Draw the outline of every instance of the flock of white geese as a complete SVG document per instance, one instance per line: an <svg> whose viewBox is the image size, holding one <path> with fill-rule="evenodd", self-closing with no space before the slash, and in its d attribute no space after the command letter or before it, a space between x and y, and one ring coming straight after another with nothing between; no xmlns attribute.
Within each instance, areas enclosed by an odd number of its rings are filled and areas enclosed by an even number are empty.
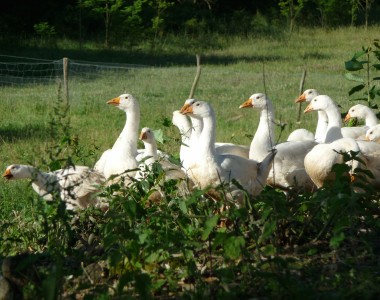
<svg viewBox="0 0 380 300"><path fill-rule="evenodd" d="M356 180L354 174L355 168L367 169L373 174L366 179L375 189L380 190L380 125L374 112L367 106L359 104L350 108L344 121L354 118L363 119L366 125L358 127L342 127L342 121L338 106L328 95L321 95L314 89L307 89L295 102L309 102L304 112L318 111L318 122L314 133L304 129L298 129L291 133L286 142L275 144L275 113L272 102L264 93L255 93L238 108L252 108L260 112L260 120L250 146L216 142L216 117L213 107L207 102L189 98L179 110L173 111L172 122L179 130L182 140L179 150L181 165L176 165L169 161L169 155L158 150L153 131L145 126L139 134L140 120L140 108L138 100L130 94L123 94L107 102L125 112L126 122L124 127L112 148L105 151L92 169L86 166L73 166L51 172L44 172L31 165L14 164L7 167L3 177L9 180L31 179L33 189L46 200L51 201L56 196L66 203L67 210L83 209L92 206L107 209L109 201L99 196L102 187L111 183L119 182L128 187L134 182L145 178L154 162L160 163L166 174L166 179L179 179L179 182L186 182L188 187L201 189L216 188L222 185L229 196L238 205L243 205L245 198L260 195L266 184L284 191L313 192L335 178L332 168L335 163L344 163L342 154L353 151L360 159L346 162L350 167L351 180ZM144 149L137 149L138 138L144 143Z"/></svg>

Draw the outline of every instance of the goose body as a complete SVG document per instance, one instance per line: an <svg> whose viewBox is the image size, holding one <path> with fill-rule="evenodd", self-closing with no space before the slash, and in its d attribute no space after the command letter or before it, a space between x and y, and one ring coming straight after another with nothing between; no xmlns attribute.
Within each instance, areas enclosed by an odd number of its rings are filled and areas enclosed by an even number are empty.
<svg viewBox="0 0 380 300"><path fill-rule="evenodd" d="M274 138L274 128L275 114L272 103L268 97L262 93L257 93L250 96L250 98L241 105L240 108L253 108L260 111L260 121L251 143L249 157L251 159L261 161L271 149L275 148L277 152L272 168L267 179L267 184L285 190L292 188L310 190L314 188L314 184L306 172L304 165L304 156L316 145L315 141L308 140L304 141L289 141L275 145Z"/></svg>
<svg viewBox="0 0 380 300"><path fill-rule="evenodd" d="M287 139L287 141L314 141L315 139L315 137L313 133L308 130L304 129L305 128L301 128L295 130L290 133Z"/></svg>
<svg viewBox="0 0 380 300"><path fill-rule="evenodd" d="M210 104L203 101L195 101L191 104L182 106L181 112L186 115L190 115L195 118L203 119L203 129L199 137L197 151L193 154L196 158L190 168L189 176L199 188L216 187L223 183L227 183L232 188L231 179L237 180L242 187L252 196L257 196L263 190L269 171L271 167L275 152L269 152L264 159L260 162L253 160L230 154L217 154L215 146L215 137L216 125L215 114Z"/></svg>
<svg viewBox="0 0 380 300"><path fill-rule="evenodd" d="M329 122L326 134L326 140L333 145L337 145L341 140L346 141L351 138L343 138L342 132L339 130L342 123L337 105L328 95L319 95L312 100L305 110L307 112L319 110L323 110L328 116L328 122ZM365 162L361 167L370 171L374 176L374 178L368 178L369 181L375 188L380 189L380 145L374 142L351 139L350 143L346 142L345 145L350 145L350 147L342 146L342 150L346 149L346 151L352 150L355 151L360 150L359 156ZM309 156L305 157L305 164L310 166L308 173L310 176L314 176L310 172L317 173L327 172L332 169L324 163L314 164L317 162L327 161L326 152L314 150ZM314 169L314 171L310 171L310 167ZM320 172L316 170L320 168ZM322 178L319 180L323 181ZM309 159L311 163L308 162Z"/></svg>
<svg viewBox="0 0 380 300"><path fill-rule="evenodd" d="M7 167L3 175L3 177L9 180L30 179L32 182L32 186L36 193L47 201L52 201L54 198L54 194L59 195L62 201L66 202L67 209L72 210L81 209L93 206L103 207L104 205L98 195L100 190L99 186L103 184L105 180L104 176L99 172L84 166L71 166L68 168L58 170L51 172L44 172L33 166L27 165L14 164Z"/></svg>
<svg viewBox="0 0 380 300"><path fill-rule="evenodd" d="M360 152L360 148L353 138L342 138L328 144L321 143L315 146L305 157L305 167L306 171L312 179L316 186L320 189L325 183L331 182L335 180L335 174L332 170L334 164L340 163L344 163L343 156L340 152L350 152L348 151ZM348 163L351 167L353 172L355 168L359 166L357 161L349 161Z"/></svg>
<svg viewBox="0 0 380 300"><path fill-rule="evenodd" d="M112 105L122 110L126 113L126 122L122 131L111 149L105 151L94 167L98 171L102 172L107 179L114 175L124 174L127 170L127 175L132 177L135 176L136 168L138 167L137 154L137 148L138 130L140 119L140 109L138 101L130 94L123 94L118 97L111 99L106 103Z"/></svg>

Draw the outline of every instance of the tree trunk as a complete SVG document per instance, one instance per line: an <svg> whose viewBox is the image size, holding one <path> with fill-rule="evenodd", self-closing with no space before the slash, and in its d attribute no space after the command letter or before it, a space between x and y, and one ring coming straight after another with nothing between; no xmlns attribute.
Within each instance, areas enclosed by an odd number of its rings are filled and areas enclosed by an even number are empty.
<svg viewBox="0 0 380 300"><path fill-rule="evenodd" d="M108 3L106 3L105 21L105 47L108 48L109 44L109 29L110 17L110 13L108 5Z"/></svg>

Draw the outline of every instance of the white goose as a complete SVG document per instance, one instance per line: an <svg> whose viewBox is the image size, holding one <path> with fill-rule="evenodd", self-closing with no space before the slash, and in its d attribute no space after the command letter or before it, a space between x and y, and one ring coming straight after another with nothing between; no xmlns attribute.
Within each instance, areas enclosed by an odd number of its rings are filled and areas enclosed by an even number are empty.
<svg viewBox="0 0 380 300"><path fill-rule="evenodd" d="M144 144L145 150L143 156L142 162L139 167L140 171L137 172L136 176L137 180L143 178L145 173L146 169L151 170L151 167L154 162L159 162L165 172L166 179L185 179L186 177L185 173L181 169L181 167L171 162L166 158L159 156L157 147L157 143L155 138L154 133L149 127L144 127L141 131L139 138Z"/></svg>
<svg viewBox="0 0 380 300"><path fill-rule="evenodd" d="M319 143L324 143L323 138L325 135L326 130L328 121L328 118L324 111L318 111L318 121L315 134L315 140ZM362 127L341 127L341 132L343 137L353 138L356 139L360 138L365 135L366 128ZM305 101L310 102L314 98L319 95L320 95L318 91L314 89L306 89L304 93L297 98L296 103Z"/></svg>
<svg viewBox="0 0 380 300"><path fill-rule="evenodd" d="M215 142L215 146L217 154L231 154L240 156L248 158L249 154L249 147L242 145L238 145L233 143L219 142ZM196 149L199 138L203 128L203 119L196 118L191 115L189 115L191 122L189 144L189 148L193 148ZM182 110L191 105L198 100L194 99L187 99L184 104ZM190 152L191 154L191 149Z"/></svg>
<svg viewBox="0 0 380 300"><path fill-rule="evenodd" d="M8 180L31 179L33 188L36 193L43 198L48 201L54 200L54 196L59 196L66 204L67 209L74 210L86 208L90 206L94 206L102 208L106 207L106 204L97 196L100 191L100 186L105 182L105 178L101 173L89 168L85 166L71 166L67 168L58 170L51 172L44 172L35 167L28 165L13 164L7 167L3 175L3 177Z"/></svg>
<svg viewBox="0 0 380 300"><path fill-rule="evenodd" d="M313 133L306 129L302 128L294 130L290 133L287 139L287 141L314 141L315 139L315 137Z"/></svg>
<svg viewBox="0 0 380 300"><path fill-rule="evenodd" d="M187 170L189 166L191 159L192 156L190 151L191 139L191 135L193 130L192 127L191 123L187 116L183 115L179 110L177 110L173 112L172 119L172 123L177 127L180 132L181 136L181 141L180 152L179 154L181 163L184 169Z"/></svg>
<svg viewBox="0 0 380 300"><path fill-rule="evenodd" d="M274 127L275 115L272 103L266 95L262 93L257 93L250 96L251 97L238 108L247 108L251 107L260 111L260 120L255 134L251 143L249 157L251 159L260 161L266 156L271 149L275 148L277 151L273 166L267 179L267 184L285 190L292 188L303 189L310 191L314 188L314 184L306 172L304 166L304 157L317 143L313 141L291 141L282 143L275 145L274 138Z"/></svg>
<svg viewBox="0 0 380 300"><path fill-rule="evenodd" d="M340 163L338 164L344 163L343 155L339 153L343 152L343 153L352 151L356 152L360 152L360 148L353 138L341 138L331 143L327 144L320 143L313 148L305 157L304 164L305 162L305 168L309 176L310 176L317 187L320 188L326 184L331 182L335 180L335 174L332 170L334 164ZM351 167L350 174L352 174L355 168L360 166L357 160L352 160L346 163Z"/></svg>
<svg viewBox="0 0 380 300"><path fill-rule="evenodd" d="M103 173L107 179L114 175L119 175L128 171L127 176L134 177L138 166L137 155L137 147L138 131L140 119L140 109L138 101L130 94L123 94L118 97L111 99L106 103L112 105L122 110L126 113L126 122L124 127L118 138L111 149L104 152L101 157L95 165L95 169Z"/></svg>
<svg viewBox="0 0 380 300"><path fill-rule="evenodd" d="M362 132L362 135L358 138L360 139L364 139L365 135L369 128L378 124L378 120L375 113L372 109L365 105L361 104L357 104L357 105L352 106L348 111L344 119L345 122L349 121L352 118L356 118L360 120L364 120L365 121L365 125L360 127L355 127ZM342 131L343 133L344 128L343 126Z"/></svg>
<svg viewBox="0 0 380 300"><path fill-rule="evenodd" d="M365 137L366 140L371 141L378 143L380 143L380 124L377 124L377 125L370 127L367 131Z"/></svg>
<svg viewBox="0 0 380 300"><path fill-rule="evenodd" d="M315 139L315 141L319 143L323 142L323 138L325 134L327 128L328 120L327 116L324 111L318 111L318 120L316 130L314 135ZM319 92L315 89L307 89L297 98L295 102L297 103L302 102L309 102L314 98L319 95Z"/></svg>
<svg viewBox="0 0 380 300"><path fill-rule="evenodd" d="M194 154L195 159L191 167L190 177L199 188L215 187L223 183L227 183L235 191L239 191L231 182L232 179L237 180L242 187L252 196L257 196L264 188L266 179L272 164L275 152L271 152L260 162L229 154L217 154L215 147L215 139L216 123L214 110L207 102L201 101L196 101L189 105L185 105L181 110L182 113L203 120L203 129L199 137L198 145L198 149L194 149Z"/></svg>
<svg viewBox="0 0 380 300"><path fill-rule="evenodd" d="M334 146L338 149L348 151L350 150L357 151L359 146L360 153L360 157L364 162L365 166L361 166L372 172L375 178L367 178L376 189L380 189L380 145L374 142L354 140L349 138L343 138L341 130L339 130L342 122L340 117L340 113L336 104L331 98L326 95L320 95L315 97L306 108L304 112L323 110L327 115L329 121L325 140L330 143L319 147L315 147L305 158L305 166L307 171L310 176L314 176L311 173L330 174L325 170L329 171L336 160L329 158L335 156ZM323 182L322 176L319 180ZM325 165L330 162L329 166ZM315 163L319 161L319 164Z"/></svg>

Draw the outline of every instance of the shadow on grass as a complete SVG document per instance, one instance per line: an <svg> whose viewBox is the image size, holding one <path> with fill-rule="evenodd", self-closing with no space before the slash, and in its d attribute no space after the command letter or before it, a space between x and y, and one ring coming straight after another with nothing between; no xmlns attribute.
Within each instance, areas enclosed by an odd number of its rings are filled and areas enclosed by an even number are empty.
<svg viewBox="0 0 380 300"><path fill-rule="evenodd" d="M26 124L24 125L15 125L0 127L0 141L7 142L11 143L17 140L26 139L37 139L46 138L49 134L49 128L44 124Z"/></svg>
<svg viewBox="0 0 380 300"><path fill-rule="evenodd" d="M10 54L3 50L0 54L50 60L58 60L64 57L74 60L80 60L96 62L101 62L144 65L151 66L160 66L164 67L171 66L192 66L196 65L195 51L194 54L178 52L174 52L169 53L160 51L153 52L126 50L67 50L55 48L26 47L17 49ZM201 55L202 64L225 65L234 64L238 62L253 62L276 61L286 59L281 56L272 54L262 55L254 55L250 56L228 56L206 55ZM7 57L3 57L0 61L6 61ZM14 61L14 58L7 59Z"/></svg>

